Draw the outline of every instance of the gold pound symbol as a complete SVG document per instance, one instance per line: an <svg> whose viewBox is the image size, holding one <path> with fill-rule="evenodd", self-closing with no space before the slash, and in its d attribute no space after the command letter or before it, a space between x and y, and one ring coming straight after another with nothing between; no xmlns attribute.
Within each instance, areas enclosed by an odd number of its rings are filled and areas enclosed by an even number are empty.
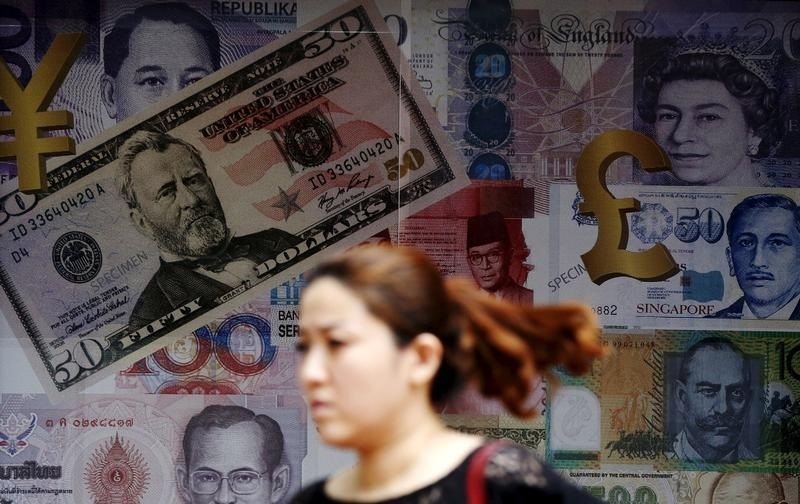
<svg viewBox="0 0 800 504"><path fill-rule="evenodd" d="M580 213L595 215L598 223L598 236L593 248L581 256L591 279L598 285L612 278L626 276L643 281L655 281L667 279L678 272L678 266L665 246L659 243L646 251L634 252L625 250L629 235L626 213L639 210L640 202L634 198L617 199L607 188L606 172L613 161L625 155L632 155L638 159L643 169L650 171L668 170L671 166L668 158L661 148L651 139L639 133L628 130L613 130L598 136L583 149L577 164L576 182L584 200L580 207Z"/></svg>
<svg viewBox="0 0 800 504"><path fill-rule="evenodd" d="M16 140L0 143L0 159L16 158L19 190L25 193L41 192L47 189L45 156L75 154L74 139L67 137L39 137L39 130L67 129L73 127L73 114L68 111L45 111L86 41L86 35L82 33L65 33L57 35L27 86L23 88L4 60L0 57L0 95L10 109L12 114L0 117L0 133L13 133Z"/></svg>

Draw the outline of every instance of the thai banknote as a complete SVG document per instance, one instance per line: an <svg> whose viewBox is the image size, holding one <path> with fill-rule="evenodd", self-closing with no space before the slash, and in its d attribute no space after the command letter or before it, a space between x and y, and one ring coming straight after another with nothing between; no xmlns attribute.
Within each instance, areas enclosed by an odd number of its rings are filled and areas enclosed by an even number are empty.
<svg viewBox="0 0 800 504"><path fill-rule="evenodd" d="M307 452L305 408L298 396L284 395L257 397L232 396L164 395L107 396L86 394L53 406L44 395L20 395L3 393L0 397L0 498L12 502L85 504L90 502L175 503L185 502L185 470L184 435L190 418L205 421L215 416L258 415L269 417L279 425L284 442L279 464L287 467L284 480L288 487L282 502L300 488L302 476L302 462ZM234 449L232 444L218 452L221 443L254 443L254 438L240 439L242 424L236 422L227 428L201 428L190 435L186 443L202 455L198 448L215 451L216 460L201 464L213 470L220 469L220 463L238 467L259 469L265 460ZM254 417L267 425L269 418Z"/></svg>
<svg viewBox="0 0 800 504"><path fill-rule="evenodd" d="M17 337L30 339L31 357L48 392L71 389L125 367L169 342L164 335L185 335L311 267L320 253L355 244L466 185L460 155L451 148L415 80L410 78L379 14L371 7L349 4L290 36L259 50L162 102L159 109L136 116L82 145L76 157L48 172L49 194L26 195L10 190L1 200L3 310Z"/></svg>
<svg viewBox="0 0 800 504"><path fill-rule="evenodd" d="M296 28L296 1L256 2L227 2L187 0L180 5L141 0L118 2L107 0L80 0L68 2L53 0L5 1L0 7L3 21L0 27L0 56L9 64L23 85L27 84L57 33L80 32L87 34L87 42L54 98L50 110L69 110L74 116L74 128L67 132L77 143L88 139L120 121L122 117L115 108L115 100L133 96L140 96L130 106L132 113L140 110L218 68L228 64ZM209 44L205 53L202 40L192 46L185 45L181 37L192 33L207 40L218 37L219 45ZM172 23L170 41L156 35L148 28L167 22ZM0 164L0 183L16 174L14 162L5 161ZM135 72L118 74L121 64L133 65ZM121 37L110 34L126 27L133 32ZM137 47L148 54L137 60Z"/></svg>
<svg viewBox="0 0 800 504"><path fill-rule="evenodd" d="M579 213L582 198L574 185L554 186L551 196L550 249L550 272L546 288L551 301L580 300L590 304L605 326L617 328L674 328L795 331L800 313L797 308L800 289L798 236L795 205L800 196L797 189L642 186L629 185L611 186L615 198L633 197L640 202L640 210L622 215L626 225L622 232L621 242L628 251L639 252L660 244L664 246L675 262L674 270L661 281L642 281L626 276L608 275L609 279L594 283L581 256L592 249L603 226L594 216Z"/></svg>
<svg viewBox="0 0 800 504"><path fill-rule="evenodd" d="M720 472L793 472L800 462L800 417L798 359L800 340L795 333L771 333L704 331L652 331L648 332L604 333L603 342L611 351L609 357L595 364L591 373L582 377L564 376L549 404L548 460L559 468L615 469L626 472L657 470L708 470Z"/></svg>
<svg viewBox="0 0 800 504"><path fill-rule="evenodd" d="M794 503L798 501L798 476L770 473L719 473L700 471L695 472L683 471L657 471L629 472L622 470L610 469L603 471L571 470L561 470L562 475L569 478L593 496L609 503L642 504L718 504L738 502L745 502L759 504L770 504L778 502Z"/></svg>

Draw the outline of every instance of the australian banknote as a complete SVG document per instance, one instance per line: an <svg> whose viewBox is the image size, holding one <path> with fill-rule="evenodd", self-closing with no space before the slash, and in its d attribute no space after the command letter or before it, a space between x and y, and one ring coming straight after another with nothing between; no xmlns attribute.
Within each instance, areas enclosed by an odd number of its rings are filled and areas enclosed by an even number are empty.
<svg viewBox="0 0 800 504"><path fill-rule="evenodd" d="M18 337L31 339L32 357L48 390L67 390L104 370L120 369L165 344L164 334L184 335L308 269L321 250L329 251L356 243L466 185L460 155L452 150L425 97L404 66L379 14L371 8L349 4L273 45L261 49L161 103L159 109L132 118L82 145L77 156L48 172L50 193L33 196L10 191L2 198L2 216L4 312ZM156 208L170 201L182 209L183 217Z"/></svg>
<svg viewBox="0 0 800 504"><path fill-rule="evenodd" d="M760 473L719 473L703 471L650 471L634 472L612 469L604 471L562 470L563 475L582 487L585 491L605 502L612 503L641 504L720 504L732 502L773 503L778 502L794 503L798 501L798 476L790 474Z"/></svg>
<svg viewBox="0 0 800 504"><path fill-rule="evenodd" d="M558 467L576 469L630 468L630 472L646 470L708 470L720 472L793 472L800 461L800 447L797 442L800 425L800 405L797 401L800 379L797 369L800 342L795 334L715 331L654 331L623 333L604 333L603 342L612 351L608 358L594 365L592 373L580 378L566 376L549 404L548 459Z"/></svg>
<svg viewBox="0 0 800 504"><path fill-rule="evenodd" d="M551 301L580 300L590 304L605 326L624 328L674 328L794 331L800 312L797 308L800 292L800 279L797 266L799 258L796 203L800 198L797 189L644 186L628 185L611 186L611 192L618 198L634 197L641 203L639 211L624 214L625 224L621 243L633 252L647 250L660 244L669 252L675 263L674 270L659 281L642 281L626 276L612 276L596 284L581 256L593 248L602 224L593 216L580 213L582 196L573 185L554 186L551 194L550 267L546 288ZM614 255L609 249L607 260Z"/></svg>
<svg viewBox="0 0 800 504"><path fill-rule="evenodd" d="M197 422L215 415L244 415L267 424L270 418L279 424L284 443L278 463L285 468L286 497L301 487L302 461L307 452L305 408L290 396L248 397L184 395L142 395L110 396L83 394L79 398L52 405L45 395L4 394L0 396L0 499L13 502L89 503L94 502L181 503L186 494L185 447L211 449L226 441L235 443L241 423L225 428L200 429L191 434L184 445L186 426L193 417ZM241 450L237 452L229 445L230 451L216 452L216 460L260 470L265 461L257 457L252 461ZM198 433L213 433L216 439Z"/></svg>

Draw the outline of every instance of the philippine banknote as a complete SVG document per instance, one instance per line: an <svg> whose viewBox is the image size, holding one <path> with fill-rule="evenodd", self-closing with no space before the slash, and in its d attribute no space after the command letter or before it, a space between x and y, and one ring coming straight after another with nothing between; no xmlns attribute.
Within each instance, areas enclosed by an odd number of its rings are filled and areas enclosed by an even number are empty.
<svg viewBox="0 0 800 504"><path fill-rule="evenodd" d="M596 498L609 503L650 504L724 504L738 502L760 504L770 504L782 502L793 503L798 502L800 498L798 491L798 476L789 474L761 473L720 473L701 471L651 471L635 472L613 469L604 471L562 470L562 475L570 479Z"/></svg>
<svg viewBox="0 0 800 504"><path fill-rule="evenodd" d="M269 294L255 299L240 306L218 319L173 342L116 374L114 387L118 393L197 394L239 394L258 395L295 392L301 390L297 381L297 361L296 346L299 329L297 324L299 296L303 285L302 276L272 289Z"/></svg>
<svg viewBox="0 0 800 504"><path fill-rule="evenodd" d="M11 190L1 198L3 312L18 337L31 339L31 358L49 392L68 390L126 366L169 342L163 335L184 335L310 268L320 252L353 245L468 184L460 156L452 148L415 80L404 78L409 74L375 7L349 4L293 34L242 59L161 103L159 110L140 114L81 145L77 156L48 172L49 194L26 195Z"/></svg>
<svg viewBox="0 0 800 504"><path fill-rule="evenodd" d="M565 376L549 405L548 460L560 468L618 469L626 465L628 472L647 470L707 470L721 472L793 472L800 462L800 401L800 376L797 372L800 338L794 333L771 333L704 331L652 331L648 332L604 333L603 340L611 351L609 358L595 364L591 373L582 377Z"/></svg>
<svg viewBox="0 0 800 504"><path fill-rule="evenodd" d="M259 470L268 461L232 447L254 442L252 437L243 439L242 424L238 422L225 429L198 429L184 442L187 425L192 418L196 422L213 422L223 417L250 418L269 426L271 419L278 423L283 439L283 449L277 464L287 487L280 502L284 502L301 487L303 457L307 454L305 408L300 406L289 396L254 397L232 396L165 395L109 396L84 394L78 399L52 405L45 395L20 395L3 393L0 400L0 498L12 502L75 504L120 502L177 504L185 501L187 484L184 445L203 456L201 449L215 451L215 461L192 462L216 471L220 462L232 466Z"/></svg>
<svg viewBox="0 0 800 504"><path fill-rule="evenodd" d="M619 275L596 285L591 279L582 255L592 249L602 226L595 217L579 213L582 197L572 185L554 186L551 195L550 250L550 272L546 287L550 301L581 300L592 306L604 326L618 328L674 328L795 331L799 315L800 276L796 202L800 201L798 189L690 187L618 185L609 188L616 198L633 197L640 201L640 211L626 214L621 243L634 253L660 244L666 247L676 264L675 272L665 280L647 282Z"/></svg>
<svg viewBox="0 0 800 504"><path fill-rule="evenodd" d="M1 56L15 71L22 84L26 86L56 34L70 32L86 33L87 42L52 102L51 110L68 110L74 115L74 128L67 133L78 143L88 139L120 121L128 114L137 111L291 31L296 27L297 5L295 1L255 2L228 2L188 0L168 3L149 0L128 0L121 2L106 0L79 0L67 2L57 0L5 1L2 5L3 20L0 41ZM169 41L152 29L160 24L169 27ZM13 163L5 163L2 175L14 175ZM200 37L194 45L185 44L185 37ZM123 108L117 107L119 101L128 102Z"/></svg>

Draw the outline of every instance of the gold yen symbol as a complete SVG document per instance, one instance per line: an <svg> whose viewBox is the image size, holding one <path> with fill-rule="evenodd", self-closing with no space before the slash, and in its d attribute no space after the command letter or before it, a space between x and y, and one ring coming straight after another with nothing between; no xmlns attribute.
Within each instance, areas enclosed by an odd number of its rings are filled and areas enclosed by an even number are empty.
<svg viewBox="0 0 800 504"><path fill-rule="evenodd" d="M57 35L27 86L23 88L4 60L0 57L0 95L11 110L11 114L0 117L0 133L13 133L16 140L0 143L0 159L16 158L19 190L26 193L41 192L47 189L45 156L75 154L74 139L67 137L39 137L40 130L65 129L73 127L73 114L68 111L45 111L86 41L86 35L82 33L63 33Z"/></svg>

